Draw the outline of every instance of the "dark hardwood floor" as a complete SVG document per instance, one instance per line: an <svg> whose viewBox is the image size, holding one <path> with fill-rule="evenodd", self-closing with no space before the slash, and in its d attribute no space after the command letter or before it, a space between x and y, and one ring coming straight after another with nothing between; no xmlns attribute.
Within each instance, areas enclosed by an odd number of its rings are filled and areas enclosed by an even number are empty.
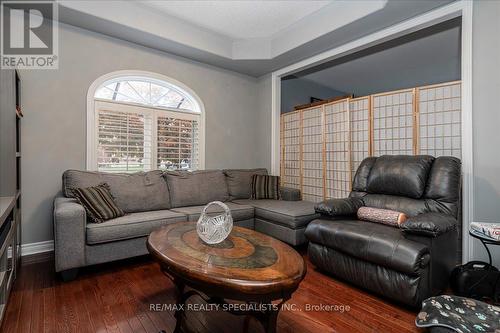
<svg viewBox="0 0 500 333"><path fill-rule="evenodd" d="M72 332L120 332L124 333L147 332L172 332L175 325L173 310L157 311L151 310L151 304L174 304L174 288L170 280L161 273L158 265L146 257L83 269L75 281L63 283L53 271L54 264L51 260L22 266L10 298L5 318L0 332ZM281 311L278 320L278 333L317 332L418 332L414 324L415 312L334 279L318 271L308 261L308 273L288 304L294 304L295 308ZM187 312L184 330L198 332L243 332L244 318L220 312ZM344 311L307 311L307 303L315 306L326 305L344 306ZM261 328L256 321L250 320L248 332L262 332ZM197 303L198 299L192 298L191 303Z"/></svg>

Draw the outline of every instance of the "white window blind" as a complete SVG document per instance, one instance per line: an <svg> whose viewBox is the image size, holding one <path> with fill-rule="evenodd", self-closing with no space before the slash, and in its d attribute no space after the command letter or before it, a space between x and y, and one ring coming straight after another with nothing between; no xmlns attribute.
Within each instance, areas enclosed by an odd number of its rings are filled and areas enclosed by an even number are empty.
<svg viewBox="0 0 500 333"><path fill-rule="evenodd" d="M194 120L180 119L172 117L158 116L157 121L157 168L162 169L176 170L181 169L188 169L190 170L198 168L198 121Z"/></svg>
<svg viewBox="0 0 500 333"><path fill-rule="evenodd" d="M109 110L99 110L98 115L98 147L97 162L99 171L114 172L128 172L150 170L151 166L152 126L152 121L151 116L139 113L124 112Z"/></svg>
<svg viewBox="0 0 500 333"><path fill-rule="evenodd" d="M152 169L177 170L196 170L199 166L199 131L200 115L165 110L103 101L97 101L96 106L97 140L97 170L107 172L128 172L147 171Z"/></svg>

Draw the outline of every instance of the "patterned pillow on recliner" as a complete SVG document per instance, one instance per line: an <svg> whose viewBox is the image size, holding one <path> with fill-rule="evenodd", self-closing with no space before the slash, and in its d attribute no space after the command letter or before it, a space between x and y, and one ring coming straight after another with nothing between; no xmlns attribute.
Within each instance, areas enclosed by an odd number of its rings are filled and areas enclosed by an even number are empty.
<svg viewBox="0 0 500 333"><path fill-rule="evenodd" d="M375 208L371 207L360 207L357 212L358 219L366 221L379 223L398 227L407 220L407 216L403 213L396 211L384 209Z"/></svg>

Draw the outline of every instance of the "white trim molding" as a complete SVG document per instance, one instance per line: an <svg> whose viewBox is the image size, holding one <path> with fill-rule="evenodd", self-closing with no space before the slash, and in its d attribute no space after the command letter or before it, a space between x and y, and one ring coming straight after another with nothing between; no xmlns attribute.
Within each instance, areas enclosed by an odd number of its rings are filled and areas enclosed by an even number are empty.
<svg viewBox="0 0 500 333"><path fill-rule="evenodd" d="M462 46L461 58L462 92L462 150L463 190L462 224L462 261L467 262L475 258L474 252L473 239L469 234L469 227L474 218L473 171L473 163L474 159L473 154L473 106L472 102L473 98L472 77L472 63L473 1L462 0L460 4L462 5L462 38L461 42Z"/></svg>
<svg viewBox="0 0 500 333"><path fill-rule="evenodd" d="M463 209L463 217L462 230L463 234L462 259L465 263L474 257L472 241L468 234L468 229L473 216L473 150L472 101L472 15L473 1L461 0L441 7L345 44L336 48L329 50L276 71L272 73L271 81L272 91L271 123L272 127L271 136L271 172L276 175L280 174L280 125L281 103L281 78L285 76L352 53L399 37L457 17L462 17L462 46L461 55L462 63L461 67L462 79L462 131Z"/></svg>
<svg viewBox="0 0 500 333"><path fill-rule="evenodd" d="M133 78L141 77L160 82L165 82L178 88L194 99L195 109L200 114L199 135L199 157L198 165L199 169L205 169L205 125L206 121L205 108L201 99L191 88L179 81L164 75L152 72L137 70L120 70L103 75L95 80L89 88L87 93L86 138L86 169L92 171L96 170L97 162L97 155L96 116L95 112L96 108L96 103L95 92L106 82L121 78ZM143 104L137 107L145 107Z"/></svg>
<svg viewBox="0 0 500 333"><path fill-rule="evenodd" d="M41 253L50 252L54 251L54 241L52 240L48 240L50 241L45 241L33 243L23 244L21 246L21 255L23 256L27 256Z"/></svg>

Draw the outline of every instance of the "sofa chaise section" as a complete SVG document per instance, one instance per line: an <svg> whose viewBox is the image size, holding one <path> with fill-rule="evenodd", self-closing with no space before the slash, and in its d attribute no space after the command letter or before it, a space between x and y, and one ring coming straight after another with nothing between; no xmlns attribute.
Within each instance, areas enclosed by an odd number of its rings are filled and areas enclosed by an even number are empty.
<svg viewBox="0 0 500 333"><path fill-rule="evenodd" d="M294 246L304 244L306 240L304 235L307 224L319 216L315 211L313 202L303 201L266 200L236 199L233 203L251 206L255 207L255 230L259 231L274 237Z"/></svg>

